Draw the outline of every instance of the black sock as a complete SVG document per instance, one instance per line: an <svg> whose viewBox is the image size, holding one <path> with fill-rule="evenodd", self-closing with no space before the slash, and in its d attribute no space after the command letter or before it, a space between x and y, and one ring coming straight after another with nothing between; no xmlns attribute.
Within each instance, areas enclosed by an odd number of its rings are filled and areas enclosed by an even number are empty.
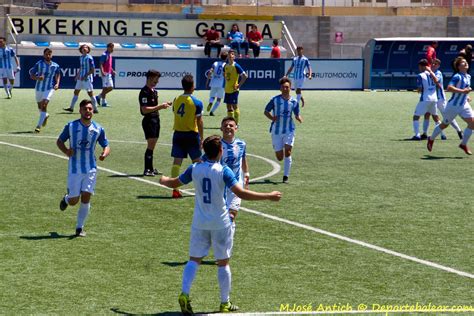
<svg viewBox="0 0 474 316"><path fill-rule="evenodd" d="M145 153L144 160L145 158L145 169L152 170L153 170L153 150L147 149Z"/></svg>

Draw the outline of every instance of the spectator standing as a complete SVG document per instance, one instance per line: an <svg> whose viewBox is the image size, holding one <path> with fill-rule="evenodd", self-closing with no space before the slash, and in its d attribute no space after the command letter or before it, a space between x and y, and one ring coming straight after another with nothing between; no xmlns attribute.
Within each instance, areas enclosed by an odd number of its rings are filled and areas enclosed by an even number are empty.
<svg viewBox="0 0 474 316"><path fill-rule="evenodd" d="M256 25L254 23L251 27L251 31L249 31L246 35L248 42L249 48L253 49L253 53L255 58L259 57L260 53L260 48L262 41L263 43L263 38Z"/></svg>
<svg viewBox="0 0 474 316"><path fill-rule="evenodd" d="M241 49L244 49L245 56L248 57L248 51L249 47L248 42L245 41L243 33L239 31L239 29L238 25L234 23L232 26L231 31L228 32L227 37L230 43L230 47L235 50L236 50L238 55L241 59L242 56L241 51Z"/></svg>
<svg viewBox="0 0 474 316"><path fill-rule="evenodd" d="M215 27L211 25L211 28L205 33L204 38L206 42L205 45L204 52L206 56L210 57L211 52L211 48L217 48L217 53L216 57L219 58L221 50L224 45L220 43L220 32L216 31Z"/></svg>

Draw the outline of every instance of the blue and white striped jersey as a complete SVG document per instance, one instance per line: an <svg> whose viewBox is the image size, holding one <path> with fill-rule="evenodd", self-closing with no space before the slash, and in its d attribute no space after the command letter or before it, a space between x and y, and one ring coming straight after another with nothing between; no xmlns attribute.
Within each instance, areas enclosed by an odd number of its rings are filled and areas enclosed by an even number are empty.
<svg viewBox="0 0 474 316"><path fill-rule="evenodd" d="M57 74L60 74L60 66L56 63L51 61L50 65L43 60L39 60L29 71L29 75L41 76L41 74L45 78L41 81L37 80L36 83L36 88L35 86L36 91L42 91L53 90L55 83L55 78Z"/></svg>
<svg viewBox="0 0 474 316"><path fill-rule="evenodd" d="M292 116L292 112L296 117L300 113L298 101L291 96L289 100L285 100L281 94L272 98L265 108L265 111L271 113L272 115L277 117L277 120L271 123L270 132L276 135L284 134L292 132L295 130L295 125Z"/></svg>
<svg viewBox="0 0 474 316"><path fill-rule="evenodd" d="M0 48L0 68L9 69L13 69L13 66L12 59L15 55L15 52L11 47L7 46L4 48Z"/></svg>
<svg viewBox="0 0 474 316"><path fill-rule="evenodd" d="M464 89L468 87L470 87L471 80L471 76L469 74L461 73L456 73L452 78L449 84L459 89ZM467 100L468 96L467 94L457 93L452 93L452 95L448 103L449 104L453 106L464 106Z"/></svg>
<svg viewBox="0 0 474 316"><path fill-rule="evenodd" d="M230 168L214 161L206 160L200 163L195 163L188 167L185 172L180 175L179 179L181 183L186 184L193 182L195 189L195 205L192 226L193 228L207 230L216 230L223 229L231 225L230 217L226 206L225 197L225 193L226 187L232 187L238 183L233 173Z"/></svg>
<svg viewBox="0 0 474 316"><path fill-rule="evenodd" d="M297 56L293 58L292 62L291 67L293 67L293 78L296 80L305 79L306 77L306 69L310 70L310 65L309 61L307 57L303 56L301 57Z"/></svg>
<svg viewBox="0 0 474 316"><path fill-rule="evenodd" d="M212 66L211 68L213 72L209 86L212 88L220 88L224 87L225 82L224 77L224 69L225 61L215 61Z"/></svg>
<svg viewBox="0 0 474 316"><path fill-rule="evenodd" d="M95 66L93 58L90 54L85 54L87 55L81 55L80 60L80 78L81 78L87 75L92 68L95 68ZM90 80L92 83L93 81L93 74L91 74L84 80Z"/></svg>
<svg viewBox="0 0 474 316"><path fill-rule="evenodd" d="M245 159L246 153L246 143L242 140L235 138L231 143L227 143L226 141L222 139L222 143L223 153L220 161L222 165L227 166L232 170L235 176L239 183L243 185L243 178L242 161L244 157Z"/></svg>
<svg viewBox="0 0 474 316"><path fill-rule="evenodd" d="M435 83L431 77L429 71L425 71L420 73L417 75L417 87L421 90L420 101L438 101L437 96L436 88L436 84Z"/></svg>
<svg viewBox="0 0 474 316"><path fill-rule="evenodd" d="M441 71L439 70L438 69L435 73L436 76L439 83L439 86L436 86L437 96L438 100L446 100L446 97L444 89L443 76Z"/></svg>
<svg viewBox="0 0 474 316"><path fill-rule="evenodd" d="M85 174L96 167L95 149L97 142L104 148L108 146L108 141L105 134L105 130L96 122L92 121L90 125L86 127L79 118L78 120L68 122L59 137L61 141L66 142L68 139L70 143L70 148L74 150L74 155L69 158L69 174Z"/></svg>

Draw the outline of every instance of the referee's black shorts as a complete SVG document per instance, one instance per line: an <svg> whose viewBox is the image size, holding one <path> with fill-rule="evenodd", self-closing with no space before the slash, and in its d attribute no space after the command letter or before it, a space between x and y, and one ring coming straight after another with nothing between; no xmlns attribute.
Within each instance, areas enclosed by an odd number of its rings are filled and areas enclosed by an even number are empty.
<svg viewBox="0 0 474 316"><path fill-rule="evenodd" d="M155 138L159 138L160 130L160 118L158 117L149 117L145 116L142 121L142 125L146 139Z"/></svg>

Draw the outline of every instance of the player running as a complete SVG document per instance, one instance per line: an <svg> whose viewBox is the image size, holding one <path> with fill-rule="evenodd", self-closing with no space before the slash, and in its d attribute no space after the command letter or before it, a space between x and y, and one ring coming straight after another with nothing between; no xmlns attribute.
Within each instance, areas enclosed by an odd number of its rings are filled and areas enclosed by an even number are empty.
<svg viewBox="0 0 474 316"><path fill-rule="evenodd" d="M207 107L210 116L214 116L214 112L216 111L220 104L220 103L224 96L224 83L225 85L224 76L224 68L228 55L225 51L220 54L220 60L214 62L212 66L209 70L209 76L206 82L206 86L210 87L210 96L209 103ZM215 105L214 102L215 98L216 100Z"/></svg>
<svg viewBox="0 0 474 316"><path fill-rule="evenodd" d="M312 78L312 70L311 65L307 57L304 56L303 53L304 50L302 46L297 46L297 56L293 58L292 63L285 76L287 77L294 69L293 78L293 85L296 90L297 100L298 104L301 102L303 108L305 106L305 102L302 95L302 91L306 77L306 70L308 70L308 79L311 80Z"/></svg>
<svg viewBox="0 0 474 316"><path fill-rule="evenodd" d="M15 78L15 73L20 71L20 66L18 58L15 53L13 49L7 45L6 38L4 37L0 37L0 76L3 80L3 84L5 91L7 95L7 99L12 99L12 92L14 84ZM12 63L12 59L14 59L16 63L16 69L14 70Z"/></svg>

